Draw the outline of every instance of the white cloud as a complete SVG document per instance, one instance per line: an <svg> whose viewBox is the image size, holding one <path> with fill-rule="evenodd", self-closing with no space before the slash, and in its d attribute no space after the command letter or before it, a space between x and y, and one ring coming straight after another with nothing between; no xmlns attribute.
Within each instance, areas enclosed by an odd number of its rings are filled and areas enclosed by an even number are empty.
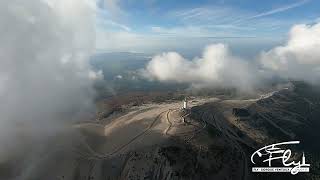
<svg viewBox="0 0 320 180"><path fill-rule="evenodd" d="M207 30L206 28L198 26L183 26L179 27L167 28L156 26L152 26L154 27L151 27L152 32L157 34L160 35L175 36L175 37L179 36L190 37L204 37L209 36L214 34L214 33ZM217 33L215 33L215 35L220 35Z"/></svg>
<svg viewBox="0 0 320 180"><path fill-rule="evenodd" d="M255 72L248 63L241 59L232 55L229 51L227 46L222 44L213 44L206 48L201 58L196 58L191 61L184 58L179 54L175 52L164 53L156 56L148 63L144 72L144 76L161 81L170 81L184 83L188 83L198 87L226 87L237 88L243 91L252 90L252 88L256 82L256 76L254 76Z"/></svg>
<svg viewBox="0 0 320 180"><path fill-rule="evenodd" d="M258 62L255 66L255 61L249 60L245 61L240 58L233 56L228 49L226 45L220 44L209 45L204 52L202 57L191 60L186 59L176 52L169 52L154 56L145 69L144 75L156 80L163 81L169 81L192 84L194 86L230 87L234 87L242 90L253 89L271 75L289 79L300 80L319 84L320 80L320 23L312 25L306 25L304 24L292 26L289 37L285 45L272 48L271 50L261 53L258 59Z"/></svg>
<svg viewBox="0 0 320 180"><path fill-rule="evenodd" d="M165 49L169 49L183 47L188 40L177 37L173 37L173 34L159 35L144 34L140 34L132 32L122 31L110 31L98 29L96 35L97 33L96 49L109 52L137 52L152 53L162 51ZM196 39L193 45L195 45L199 39Z"/></svg>
<svg viewBox="0 0 320 180"><path fill-rule="evenodd" d="M299 1L295 3L286 5L286 6L279 7L275 9L270 10L259 14L257 14L246 19L251 19L258 18L271 15L279 13L295 8L303 5L307 3L308 2L310 1L308 0L301 0L303 1Z"/></svg>
<svg viewBox="0 0 320 180"><path fill-rule="evenodd" d="M42 157L40 148L44 147L48 137L56 136L62 128L80 118L86 118L87 112L91 112L94 107L93 100L94 92L92 88L93 82L89 77L99 77L89 67L88 58L94 50L95 40L95 0L27 0L5 0L0 2L0 33L1 37L0 46L0 115L0 162L4 161L12 155L20 151L27 159L31 153L37 153L36 159L29 159L28 164L20 179L35 179L29 177L29 170L41 168L32 166Z"/></svg>
<svg viewBox="0 0 320 180"><path fill-rule="evenodd" d="M189 9L184 9L172 12L171 12L167 15L173 18L176 18L181 21L187 23L193 23L197 24L201 23L210 22L214 24L222 24L235 21L236 20L240 18L245 18L248 14L249 13L234 8L222 6L212 6L208 7L200 7Z"/></svg>
<svg viewBox="0 0 320 180"><path fill-rule="evenodd" d="M105 19L105 17L99 17L98 15L97 21L98 25L103 27L100 28L105 29L110 29L117 28L121 30L123 30L129 32L131 31L131 28L128 26L124 24L119 23L108 19Z"/></svg>
<svg viewBox="0 0 320 180"><path fill-rule="evenodd" d="M303 80L316 83L320 80L320 23L313 25L307 25L303 24L299 25L295 25L291 30L289 34L289 39L285 45L276 47L267 52L262 52L260 60L264 67L271 70L275 73L281 76L288 78Z"/></svg>
<svg viewBox="0 0 320 180"><path fill-rule="evenodd" d="M280 7L262 12L257 14L256 12L250 10L240 9L236 7L226 6L205 6L188 9L183 9L172 11L167 14L167 18L179 22L176 27L166 28L161 29L165 29L169 32L179 31L178 35L192 35L188 29L189 27L193 27L193 29L199 29L198 34L211 34L208 36L240 36L249 37L247 36L263 37L268 36L273 37L283 35L285 30L294 24L299 23L307 23L311 19L297 18L292 19L274 18L269 16L291 10L299 7L310 1L308 0L301 0L291 4L284 5ZM197 31L191 31L192 33Z"/></svg>

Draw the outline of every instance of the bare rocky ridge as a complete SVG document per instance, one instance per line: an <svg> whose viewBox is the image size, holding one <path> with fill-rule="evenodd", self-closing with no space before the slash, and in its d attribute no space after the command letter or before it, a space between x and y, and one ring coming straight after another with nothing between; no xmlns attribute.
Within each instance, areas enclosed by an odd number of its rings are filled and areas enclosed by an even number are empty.
<svg viewBox="0 0 320 180"><path fill-rule="evenodd" d="M1 162L0 169L1 179L54 180L81 180L130 179L134 180L147 179L238 179L242 180L253 179L268 179L269 176L251 174L250 157L252 152L266 144L288 140L298 139L303 142L303 150L312 166L312 173L297 176L283 175L272 177L274 179L318 179L319 158L317 154L318 144L311 141L319 136L316 130L320 127L317 118L319 114L319 97L310 87L306 88L304 84L295 84L255 99L240 100L217 98L201 98L191 97L189 103L190 108L186 110L181 109L182 105L181 101L170 101L159 103L146 103L138 106L132 105L121 106L121 112L102 117L95 121L84 122L73 125L66 133L62 133L48 142L48 147L39 153L39 161L35 163L24 160ZM16 176L22 171L17 164L22 163L30 163L30 169L21 176ZM297 152L302 151L296 148Z"/></svg>
<svg viewBox="0 0 320 180"><path fill-rule="evenodd" d="M210 118L202 114L195 114L191 117L192 112L183 111L179 109L180 103L165 103L159 105L149 104L132 111L110 122L105 126L106 144L99 149L99 155L91 160L95 165L89 174L94 179L196 179L225 178L232 179L243 173L236 169L240 164L241 158L237 149L231 146L213 128L209 134L207 124L202 118ZM79 163L83 164L78 172L84 172L89 161L85 158ZM183 123L182 117L186 115L186 123ZM197 103L202 103L208 100L198 100ZM226 164L222 162L233 162ZM77 175L78 178L84 175ZM111 152L106 155L105 152ZM104 153L104 157L100 157Z"/></svg>
<svg viewBox="0 0 320 180"><path fill-rule="evenodd" d="M297 176L293 176L285 174L272 174L262 175L252 174L251 178L256 179L319 179L319 144L314 140L319 139L318 129L320 128L319 120L320 114L320 94L319 87L312 86L301 82L293 82L286 87L264 95L257 99L239 100L223 100L196 107L201 110L206 108L217 117L220 117L215 119L225 119L221 121L228 124L230 137L236 138L238 143L240 143L248 158L257 149L266 145L279 142L295 140L299 140L302 144L293 150L298 153L296 157L297 159L303 152L308 156L308 160L311 164L311 173L302 173ZM239 113L239 109L244 113Z"/></svg>

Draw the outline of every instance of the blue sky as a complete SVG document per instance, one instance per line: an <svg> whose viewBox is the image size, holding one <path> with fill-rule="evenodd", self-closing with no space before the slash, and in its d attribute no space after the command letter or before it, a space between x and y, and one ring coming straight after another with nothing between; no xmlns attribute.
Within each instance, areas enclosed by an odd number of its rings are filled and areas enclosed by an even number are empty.
<svg viewBox="0 0 320 180"><path fill-rule="evenodd" d="M219 42L227 43L236 49L255 47L258 50L283 42L292 26L296 24L312 24L320 21L320 1L316 0L270 0L266 1L258 0L163 0L101 0L99 3L100 10L97 19L97 48L109 51L137 51L156 52L172 50L185 51L201 49L207 44Z"/></svg>

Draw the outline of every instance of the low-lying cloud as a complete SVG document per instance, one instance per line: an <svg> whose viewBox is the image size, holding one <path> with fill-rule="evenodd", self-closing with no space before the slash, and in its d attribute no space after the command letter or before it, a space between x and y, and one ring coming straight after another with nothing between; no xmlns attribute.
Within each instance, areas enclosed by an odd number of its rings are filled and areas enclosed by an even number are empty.
<svg viewBox="0 0 320 180"><path fill-rule="evenodd" d="M175 52L162 53L153 57L144 70L144 75L153 80L178 82L179 83L188 83L193 86L208 87L219 87L236 88L242 91L252 90L258 88L267 79L275 76L287 79L302 80L313 83L318 83L320 79L320 23L313 25L296 25L290 31L288 40L283 46L275 47L266 52L262 52L257 55L258 59L252 60L245 60L232 54L229 50L227 45L221 44L214 44L206 47L201 58L195 58L192 60L187 60L181 55Z"/></svg>
<svg viewBox="0 0 320 180"><path fill-rule="evenodd" d="M201 58L195 58L192 60L187 60L179 54L175 52L170 52L155 56L148 64L146 68L146 75L151 78L161 81L172 81L182 83L189 83L197 87L215 87L220 86L234 88L238 88L242 90L250 90L257 82L256 76L252 75L257 73L255 71L256 68L251 64L238 57L232 55L227 46L223 44L214 44L206 47Z"/></svg>
<svg viewBox="0 0 320 180"><path fill-rule="evenodd" d="M1 37L0 46L0 128L0 165L14 155L23 153L26 158L28 154L39 153L39 149L43 146L48 137L55 136L62 128L78 119L84 119L89 112L93 112L94 108L93 100L94 92L92 86L93 80L102 75L92 71L88 63L88 59L94 49L95 39L95 1L79 0L6 0L0 2L0 33ZM28 179L28 169L33 168L31 163L36 163L34 158L28 164L20 179ZM36 154L38 159L42 155Z"/></svg>
<svg viewBox="0 0 320 180"><path fill-rule="evenodd" d="M302 80L313 83L319 83L320 77L320 23L313 25L305 25L303 24L294 26L290 31L288 40L285 45L276 47L267 52L261 53L260 60L261 63L264 68L279 76L298 80Z"/></svg>

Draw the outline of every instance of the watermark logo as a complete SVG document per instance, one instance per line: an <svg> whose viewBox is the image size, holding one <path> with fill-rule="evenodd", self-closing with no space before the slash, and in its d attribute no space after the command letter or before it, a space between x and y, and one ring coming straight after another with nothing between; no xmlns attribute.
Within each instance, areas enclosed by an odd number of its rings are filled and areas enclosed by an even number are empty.
<svg viewBox="0 0 320 180"><path fill-rule="evenodd" d="M300 160L297 160L297 159L289 148L284 148L290 145L300 144L300 141L289 141L287 142L283 142L269 145L259 149L259 150L255 151L251 156L251 161L253 164L257 164L259 159L260 163L269 165L266 167L252 167L252 172L289 172L293 175L297 174L300 172L309 172L309 170L310 164L307 164L306 161L304 153L302 155ZM273 166L272 162L276 162L275 161L281 164L282 162L282 167L273 167Z"/></svg>

